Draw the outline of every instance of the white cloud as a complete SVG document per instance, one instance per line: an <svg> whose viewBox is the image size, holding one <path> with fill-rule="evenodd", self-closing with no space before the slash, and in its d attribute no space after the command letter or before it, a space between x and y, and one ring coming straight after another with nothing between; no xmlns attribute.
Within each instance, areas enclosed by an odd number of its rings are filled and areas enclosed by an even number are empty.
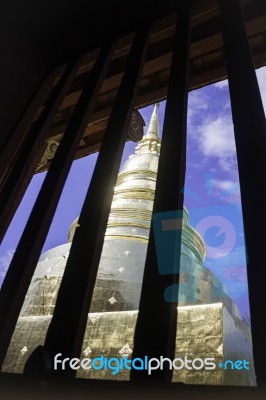
<svg viewBox="0 0 266 400"><path fill-rule="evenodd" d="M15 251L14 249L8 249L4 255L0 256L0 284L1 284L4 277L9 266Z"/></svg>
<svg viewBox="0 0 266 400"><path fill-rule="evenodd" d="M233 126L230 118L226 116L216 118L215 120L207 120L199 129L200 136L199 137L199 143L202 151L205 156L220 157L229 156L235 153L235 144L233 130Z"/></svg>
<svg viewBox="0 0 266 400"><path fill-rule="evenodd" d="M226 180L212 179L210 182L210 186L216 189L229 193L240 193L240 188L238 180Z"/></svg>
<svg viewBox="0 0 266 400"><path fill-rule="evenodd" d="M216 167L230 173L230 179L237 180L236 173L237 169L236 152L233 124L230 109L230 101L226 100L224 104L216 103L221 105L218 111L220 115L215 114L211 115L212 106L208 93L202 90L189 92L189 101L188 125L190 136L197 144L202 156L202 164L206 164L210 159L218 161L212 168L217 173ZM256 70L263 103L266 111L266 67ZM213 86L218 89L222 89L228 86L228 80L216 82ZM205 122L202 120L206 116Z"/></svg>
<svg viewBox="0 0 266 400"><path fill-rule="evenodd" d="M222 80L224 81L220 81L214 84L214 87L220 89L222 89L228 86L228 80Z"/></svg>
<svg viewBox="0 0 266 400"><path fill-rule="evenodd" d="M240 188L238 180L225 180L215 179L211 179L207 182L208 188L211 192L212 196L221 200L224 202L232 204L238 204L240 201ZM235 176L235 179L237 179L237 176Z"/></svg>
<svg viewBox="0 0 266 400"><path fill-rule="evenodd" d="M236 168L236 164L235 156L236 154L233 126L232 121L230 116L225 114L215 119L208 118L198 129L196 137L194 136L198 143L200 150L205 158L217 158L220 166L223 170L229 171Z"/></svg>
<svg viewBox="0 0 266 400"><path fill-rule="evenodd" d="M221 257L215 259L215 263L213 260L206 259L205 264L208 267L224 282L228 279L233 279L246 284L247 279L246 264L246 251L244 245L239 245L234 248L225 258L221 252Z"/></svg>
<svg viewBox="0 0 266 400"><path fill-rule="evenodd" d="M211 182L212 186L222 190L229 191L235 184L235 182L228 180L214 180L214 178Z"/></svg>
<svg viewBox="0 0 266 400"><path fill-rule="evenodd" d="M258 82L260 89L262 99L264 107L265 113L266 111L266 67L263 67L258 69L257 68L256 73ZM227 87L228 87L228 79L221 81L214 84L213 86L218 89L223 89ZM230 103L227 104L230 105Z"/></svg>
<svg viewBox="0 0 266 400"><path fill-rule="evenodd" d="M188 117L187 115L188 124L191 124L193 120L197 117L198 113L202 113L202 112L207 110L208 108L208 102L206 97L202 91L198 91L194 90L189 93L188 102Z"/></svg>

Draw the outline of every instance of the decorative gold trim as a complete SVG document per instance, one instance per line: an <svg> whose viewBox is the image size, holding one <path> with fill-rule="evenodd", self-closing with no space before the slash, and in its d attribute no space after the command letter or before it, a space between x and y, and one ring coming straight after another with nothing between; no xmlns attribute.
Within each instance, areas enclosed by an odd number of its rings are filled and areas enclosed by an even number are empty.
<svg viewBox="0 0 266 400"><path fill-rule="evenodd" d="M189 250L193 252L197 258L199 263L203 262L206 256L206 249L203 241L198 233L192 228L185 223L183 226L184 235L182 235L182 242L187 246ZM142 212L142 218L150 223L148 224L143 224L127 222L120 222L108 221L107 229L109 227L135 227L150 230L151 218L152 213L148 210L140 210L136 209L137 213L134 213L134 216L131 216L131 213L128 213L128 218L141 219L140 215ZM69 233L68 238L70 243L72 241L74 234L78 221L78 217L72 224ZM123 235L116 235L120 237L123 237ZM111 214L109 218L113 216ZM135 217L137 214L137 218ZM125 215L122 216L125 217Z"/></svg>
<svg viewBox="0 0 266 400"><path fill-rule="evenodd" d="M136 241L137 240L146 244L148 243L148 238L141 237L137 236L133 236L119 235L110 235L106 234L105 237L105 239L109 240L113 239L118 240L124 239L122 240L132 240Z"/></svg>
<svg viewBox="0 0 266 400"><path fill-rule="evenodd" d="M124 189L122 190L115 190L114 194L113 201L119 199L138 199L154 201L155 190L149 189Z"/></svg>
<svg viewBox="0 0 266 400"><path fill-rule="evenodd" d="M110 212L109 219L112 218L121 218L140 219L150 221L152 216L152 211L151 210L135 208L112 208Z"/></svg>
<svg viewBox="0 0 266 400"><path fill-rule="evenodd" d="M116 184L117 186L124 182L124 178L129 177L127 176L132 176L132 179L135 179L135 175L145 175L146 178L151 177L155 182L157 177L157 172L154 172L150 170L131 170L133 171L129 171L121 172L118 176Z"/></svg>
<svg viewBox="0 0 266 400"><path fill-rule="evenodd" d="M203 259L203 261L206 255L206 250L204 242L201 237L195 229L185 224L184 227L185 230L187 234L187 238L199 249Z"/></svg>
<svg viewBox="0 0 266 400"><path fill-rule="evenodd" d="M127 226L140 228L147 229L149 230L150 228L150 224L148 225L131 223L129 222L111 222L109 223L108 221L107 229L108 227L112 227L123 226L121 227Z"/></svg>
<svg viewBox="0 0 266 400"><path fill-rule="evenodd" d="M193 246L183 238L181 240L184 245L195 255L197 259L199 264L202 264L203 263L203 259L199 250L196 246Z"/></svg>
<svg viewBox="0 0 266 400"><path fill-rule="evenodd" d="M47 146L42 157L38 166L37 167L36 172L37 172L43 168L48 162L49 161L53 159L57 150L58 146L59 146L62 135L58 135L48 140L47 141Z"/></svg>

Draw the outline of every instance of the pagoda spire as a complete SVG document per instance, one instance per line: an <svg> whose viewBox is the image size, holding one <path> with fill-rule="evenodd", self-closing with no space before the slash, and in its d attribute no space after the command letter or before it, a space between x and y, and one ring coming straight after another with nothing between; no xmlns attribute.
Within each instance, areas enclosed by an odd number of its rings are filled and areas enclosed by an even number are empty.
<svg viewBox="0 0 266 400"><path fill-rule="evenodd" d="M159 103L155 103L153 111L148 128L146 133L136 147L135 154L152 153L160 153L161 140L159 136L159 128L158 113Z"/></svg>
<svg viewBox="0 0 266 400"><path fill-rule="evenodd" d="M158 113L159 103L155 103L152 115L150 121L148 129L146 134L145 137L151 139L159 139L159 130Z"/></svg>

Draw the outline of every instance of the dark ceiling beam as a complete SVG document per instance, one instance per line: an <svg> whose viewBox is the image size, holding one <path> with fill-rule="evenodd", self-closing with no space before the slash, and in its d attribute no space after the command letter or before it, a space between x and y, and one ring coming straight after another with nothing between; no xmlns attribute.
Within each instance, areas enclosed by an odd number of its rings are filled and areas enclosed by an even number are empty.
<svg viewBox="0 0 266 400"><path fill-rule="evenodd" d="M223 43L221 31L218 2L213 0L205 0L194 3L192 12L191 65L189 84L189 90L193 90L206 85L227 78L223 49ZM171 50L175 23L175 15L169 15L153 23L150 43L140 85L139 91L134 108L137 109L165 99L172 54ZM132 33L129 33L118 40L110 68L100 90L95 109L86 128L76 156L78 158L99 150L102 138L118 88L121 82L125 65L132 41ZM260 67L266 64L266 3L252 0L241 0L242 10L244 15L245 25L251 48L255 67ZM84 77L92 67L95 57L95 50L85 55L68 94L65 98L55 119L47 134L47 138L62 135L66 128L74 107L76 104L84 86ZM62 67L54 72L55 76L60 76Z"/></svg>

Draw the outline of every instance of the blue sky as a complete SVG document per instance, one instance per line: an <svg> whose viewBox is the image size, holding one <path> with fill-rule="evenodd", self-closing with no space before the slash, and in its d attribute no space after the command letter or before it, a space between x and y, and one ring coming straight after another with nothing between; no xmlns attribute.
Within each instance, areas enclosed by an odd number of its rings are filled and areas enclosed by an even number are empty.
<svg viewBox="0 0 266 400"><path fill-rule="evenodd" d="M185 193L185 204L189 212L192 225L198 229L204 239L207 247L206 266L213 270L223 283L229 294L238 305L242 313L249 314L247 290L245 249L238 176L230 103L227 81L223 81L197 90L189 93L187 157L187 163ZM97 157L97 153L74 162L62 195L43 250L44 251L67 242L67 233L72 222L79 214L90 180ZM0 248L0 284L2 281L44 178L45 172L34 176L28 189ZM257 74L265 110L266 108L266 67L257 70ZM134 152L136 143L128 142L125 147L122 163ZM147 129L153 106L140 110L146 122ZM165 102L159 106L159 123L162 131Z"/></svg>

